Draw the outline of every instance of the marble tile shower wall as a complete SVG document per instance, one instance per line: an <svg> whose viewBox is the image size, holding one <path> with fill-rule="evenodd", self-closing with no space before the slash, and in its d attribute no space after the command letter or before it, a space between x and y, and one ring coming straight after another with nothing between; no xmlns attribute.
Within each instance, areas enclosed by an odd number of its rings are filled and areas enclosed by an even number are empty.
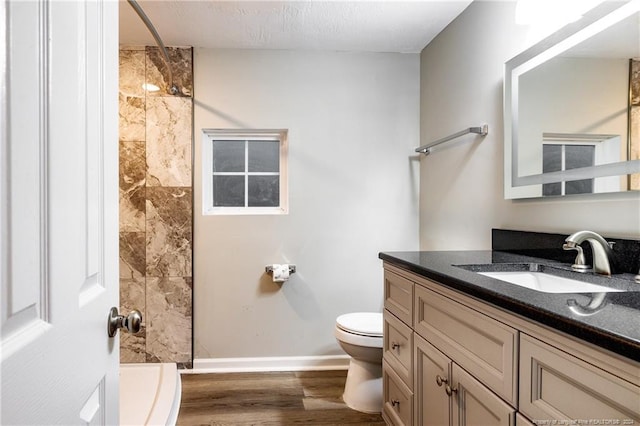
<svg viewBox="0 0 640 426"><path fill-rule="evenodd" d="M135 335L120 333L121 362L175 362L190 365L192 356L192 166L193 80L191 48L169 48L175 82L185 96L168 95L165 66L158 47L141 48L121 48L120 53L120 85L119 89L120 117L119 132L120 166L120 308L123 313L137 308L143 315L143 328ZM156 92L147 92L142 88L145 81L161 88Z"/></svg>

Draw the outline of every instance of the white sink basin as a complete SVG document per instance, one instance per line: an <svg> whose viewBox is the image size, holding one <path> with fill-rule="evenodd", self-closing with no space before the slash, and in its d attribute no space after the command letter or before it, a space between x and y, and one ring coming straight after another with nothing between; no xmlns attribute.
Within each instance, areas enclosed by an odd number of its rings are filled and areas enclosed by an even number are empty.
<svg viewBox="0 0 640 426"><path fill-rule="evenodd" d="M483 275L541 292L552 293L585 293L608 292L619 292L624 291L611 288L548 274L541 272L519 271L515 272L477 272Z"/></svg>

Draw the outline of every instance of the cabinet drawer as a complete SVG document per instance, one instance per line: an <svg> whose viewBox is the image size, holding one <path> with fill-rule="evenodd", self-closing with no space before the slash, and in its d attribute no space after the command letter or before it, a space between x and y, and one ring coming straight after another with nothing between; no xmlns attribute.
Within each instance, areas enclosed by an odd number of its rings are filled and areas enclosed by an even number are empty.
<svg viewBox="0 0 640 426"><path fill-rule="evenodd" d="M384 326L383 357L395 371L408 387L412 389L413 333L412 329L385 310L384 315Z"/></svg>
<svg viewBox="0 0 640 426"><path fill-rule="evenodd" d="M543 342L525 334L520 335L520 410L537 424L549 420L563 420L592 421L596 420L619 421L618 423L599 423L603 424L635 424L640 421L640 387L634 385ZM640 367L636 372L640 376Z"/></svg>
<svg viewBox="0 0 640 426"><path fill-rule="evenodd" d="M411 281L401 276L387 270L384 271L384 307L405 323L412 327L413 311L413 295L414 283Z"/></svg>
<svg viewBox="0 0 640 426"><path fill-rule="evenodd" d="M516 354L518 339L518 331L498 321L426 288L416 285L414 290L415 294L414 319L415 331L509 403L515 406L517 397L517 359Z"/></svg>
<svg viewBox="0 0 640 426"><path fill-rule="evenodd" d="M413 403L413 395L410 389L404 384L403 380L399 377L388 363L383 360L383 406L382 415L387 424L392 425L412 425Z"/></svg>

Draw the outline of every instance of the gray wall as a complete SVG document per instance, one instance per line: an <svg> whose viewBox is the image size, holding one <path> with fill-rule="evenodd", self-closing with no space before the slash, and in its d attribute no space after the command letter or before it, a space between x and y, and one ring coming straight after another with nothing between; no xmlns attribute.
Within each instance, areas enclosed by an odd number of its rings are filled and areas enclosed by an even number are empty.
<svg viewBox="0 0 640 426"><path fill-rule="evenodd" d="M504 63L531 44L531 29L514 24L515 2L495 2L484 1L473 3L421 52L421 143L426 143L470 126L489 123L491 133L483 139L469 135L440 148L421 160L420 191L420 249L428 250L490 249L490 229L494 227L512 229L567 233L582 229L589 229L609 236L638 237L640 233L640 194L634 193L578 196L561 199L539 199L511 201L503 199L503 106L502 91Z"/></svg>
<svg viewBox="0 0 640 426"><path fill-rule="evenodd" d="M378 251L418 249L418 162L410 156L419 142L419 54L388 54L195 49L194 56L195 102L195 186L194 283L195 359L220 358L312 356L342 354L333 337L335 318L341 313L359 311L382 311L382 271ZM288 128L290 214L281 216L203 216L201 201L201 132L202 128ZM295 263L299 271L284 285L274 284L264 272L265 264Z"/></svg>

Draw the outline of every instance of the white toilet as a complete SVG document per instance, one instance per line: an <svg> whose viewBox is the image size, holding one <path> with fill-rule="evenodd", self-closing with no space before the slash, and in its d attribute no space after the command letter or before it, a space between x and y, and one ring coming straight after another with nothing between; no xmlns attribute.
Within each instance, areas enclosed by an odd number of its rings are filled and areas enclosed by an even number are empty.
<svg viewBox="0 0 640 426"><path fill-rule="evenodd" d="M383 346L383 318L381 313L352 313L341 315L336 319L335 336L342 349L351 357L343 398L346 405L355 410L367 413L377 413L382 411L382 368Z"/></svg>

